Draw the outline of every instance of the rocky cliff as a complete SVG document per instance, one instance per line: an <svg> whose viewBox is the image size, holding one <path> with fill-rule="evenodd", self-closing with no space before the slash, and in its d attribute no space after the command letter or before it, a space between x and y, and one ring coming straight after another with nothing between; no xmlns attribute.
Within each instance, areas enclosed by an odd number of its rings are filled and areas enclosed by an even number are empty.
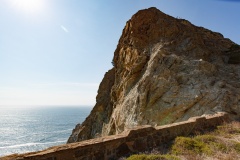
<svg viewBox="0 0 240 160"><path fill-rule="evenodd" d="M81 125L77 125L69 139L68 143L84 140L107 135L118 134L137 125L150 125L154 126L187 120L190 117L208 114L212 114L223 111L229 113L232 118L238 119L240 116L240 46L230 40L225 38L219 33L213 32L204 28L195 26L186 20L181 19L177 19L163 13L155 8L149 8L138 12L127 22L114 55L113 62L114 67L106 73L100 85L96 99L97 102L91 113Z"/></svg>

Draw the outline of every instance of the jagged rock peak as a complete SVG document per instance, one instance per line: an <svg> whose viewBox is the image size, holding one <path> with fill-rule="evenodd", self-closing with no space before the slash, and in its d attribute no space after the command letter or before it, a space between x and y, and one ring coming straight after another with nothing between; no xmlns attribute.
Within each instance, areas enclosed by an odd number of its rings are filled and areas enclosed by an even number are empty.
<svg viewBox="0 0 240 160"><path fill-rule="evenodd" d="M233 118L240 119L240 46L228 39L224 38L222 34L211 31L202 27L195 26L186 20L172 17L167 15L155 8L151 8L139 11L127 22L114 54L113 63L115 67L106 73L100 85L96 99L97 102L90 114L81 125L77 125L68 141L69 143L102 136L117 134L135 126L142 125L149 125L156 126L186 120L191 117L212 114L219 112L228 112Z"/></svg>
<svg viewBox="0 0 240 160"><path fill-rule="evenodd" d="M153 7L148 9L138 11L127 23L124 29L121 37L119 43L118 47L114 55L114 63L116 63L118 56L119 50L124 46L131 46L129 47L145 50L143 53L149 53L149 51L153 46L155 44L160 42L163 46L178 46L175 51L179 54L184 54L193 58L206 57L207 59L214 49L215 53L217 49L218 52L224 51L231 46L228 39L224 39L222 34L210 31L202 27L196 27L186 20L182 19L174 18L170 16L165 14L157 9ZM199 53L199 55L187 55L187 51L194 49L197 50L197 49L202 50L206 48L208 53Z"/></svg>

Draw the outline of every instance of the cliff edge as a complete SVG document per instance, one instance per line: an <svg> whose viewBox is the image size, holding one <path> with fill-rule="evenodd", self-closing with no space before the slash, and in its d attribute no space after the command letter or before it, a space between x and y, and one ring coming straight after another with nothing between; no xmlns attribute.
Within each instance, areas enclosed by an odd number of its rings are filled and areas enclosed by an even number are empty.
<svg viewBox="0 0 240 160"><path fill-rule="evenodd" d="M138 11L126 24L114 55L113 62L114 67L106 73L100 85L96 99L96 104L90 114L81 125L77 125L69 139L68 143L80 141L93 138L121 133L125 130L140 125L146 125L157 126L186 120L191 117L213 114L219 112L226 112L230 114L233 119L240 119L240 46L230 40L225 38L219 33L213 32L202 27L198 27L183 19L177 19L163 13L155 8L146 9Z"/></svg>

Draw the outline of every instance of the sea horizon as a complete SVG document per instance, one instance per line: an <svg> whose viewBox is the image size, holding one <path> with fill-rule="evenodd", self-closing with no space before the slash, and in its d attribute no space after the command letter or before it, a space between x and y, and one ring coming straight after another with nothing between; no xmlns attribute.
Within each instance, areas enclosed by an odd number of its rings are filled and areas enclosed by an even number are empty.
<svg viewBox="0 0 240 160"><path fill-rule="evenodd" d="M6 105L0 105L0 108L4 108L8 107L13 108L33 108L31 107L37 108L41 108L41 107L45 108L49 107L54 108L54 107L58 108L65 107L80 108L83 107L81 108L86 108L88 107L93 108L94 105L59 105L61 104L57 105L59 104L53 105L43 105L45 104L41 105L34 105L36 104L32 105L27 104L29 105L14 105L8 104Z"/></svg>
<svg viewBox="0 0 240 160"><path fill-rule="evenodd" d="M0 131L1 135L0 140L0 157L12 154L18 154L37 151L49 148L50 147L67 143L67 141L73 130L78 123L82 123L89 114L92 108L91 106L63 105L10 105L1 105L0 122Z"/></svg>

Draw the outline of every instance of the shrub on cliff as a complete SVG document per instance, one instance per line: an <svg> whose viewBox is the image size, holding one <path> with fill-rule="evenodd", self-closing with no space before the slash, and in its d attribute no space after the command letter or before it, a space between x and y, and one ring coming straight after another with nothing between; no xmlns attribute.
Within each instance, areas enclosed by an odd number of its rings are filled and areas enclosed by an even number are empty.
<svg viewBox="0 0 240 160"><path fill-rule="evenodd" d="M182 137L177 137L175 140L175 142L172 148L172 153L177 155L200 154L204 154L209 155L211 154L211 150L208 145L199 139L194 138Z"/></svg>

